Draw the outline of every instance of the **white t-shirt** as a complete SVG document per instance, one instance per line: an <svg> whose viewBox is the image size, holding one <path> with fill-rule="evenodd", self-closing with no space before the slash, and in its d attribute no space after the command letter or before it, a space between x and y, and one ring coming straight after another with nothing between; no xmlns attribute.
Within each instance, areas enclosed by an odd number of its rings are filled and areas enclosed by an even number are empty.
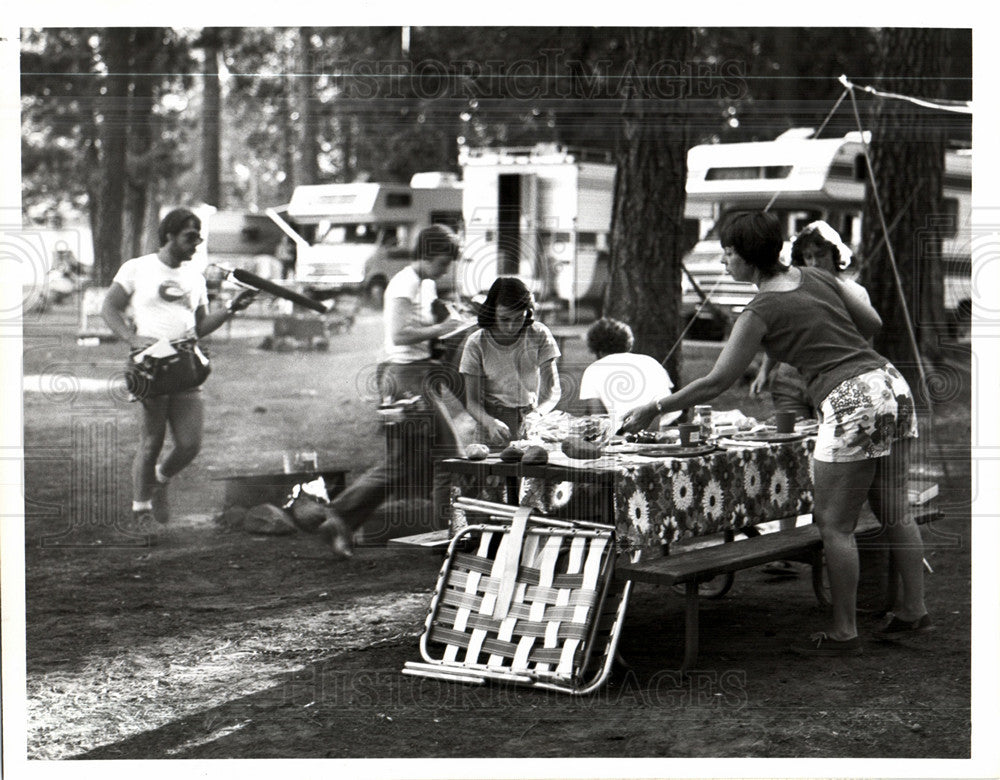
<svg viewBox="0 0 1000 780"><path fill-rule="evenodd" d="M629 410L669 395L673 384L663 366L655 359L645 354L629 353L616 353L599 359L586 368L581 378L579 396L581 400L600 398L612 418L613 430L618 430L622 419ZM665 414L660 424L680 416L681 412Z"/></svg>
<svg viewBox="0 0 1000 780"><path fill-rule="evenodd" d="M432 314L432 304L438 297L436 284L433 279L421 279L412 266L407 266L392 277L387 286L384 295L384 320L385 324L384 349L387 361L391 363L408 363L431 358L430 339L415 344L397 345L392 342L392 334L395 329L396 303L397 299L405 299L410 303L418 325L425 326L436 323Z"/></svg>
<svg viewBox="0 0 1000 780"><path fill-rule="evenodd" d="M119 269L113 280L121 286L130 296L130 305L138 336L158 339L163 338L173 340L194 336L196 323L195 312L199 306L208 306L206 279L190 262L182 262L178 268L168 267L155 253L127 260Z"/></svg>
<svg viewBox="0 0 1000 780"><path fill-rule="evenodd" d="M532 322L512 345L500 345L487 330L479 329L473 332L466 341L460 361L459 371L463 374L482 377L485 400L508 408L535 407L538 402L541 371L540 367L549 361L560 357L560 350L549 329L541 323Z"/></svg>

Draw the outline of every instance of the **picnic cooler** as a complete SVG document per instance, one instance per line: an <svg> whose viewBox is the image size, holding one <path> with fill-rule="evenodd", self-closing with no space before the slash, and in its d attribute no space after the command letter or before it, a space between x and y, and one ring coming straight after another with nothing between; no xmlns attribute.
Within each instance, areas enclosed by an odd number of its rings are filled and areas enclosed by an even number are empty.
<svg viewBox="0 0 1000 780"><path fill-rule="evenodd" d="M483 685L488 680L536 687L577 695L593 692L607 680L615 657L631 583L614 581L615 542L614 527L590 522L551 519L532 514L532 509L459 497L455 505L467 513L485 515L487 522L465 526L452 540L440 572L419 645L423 662L406 662L403 674Z"/></svg>

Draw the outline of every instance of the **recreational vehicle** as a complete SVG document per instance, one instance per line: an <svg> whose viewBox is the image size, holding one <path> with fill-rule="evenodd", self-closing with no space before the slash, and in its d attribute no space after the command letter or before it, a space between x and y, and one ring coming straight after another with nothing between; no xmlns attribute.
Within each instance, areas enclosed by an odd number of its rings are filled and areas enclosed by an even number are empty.
<svg viewBox="0 0 1000 780"><path fill-rule="evenodd" d="M608 255L615 168L608 158L595 158L560 146L545 144L529 148L463 149L459 157L464 179L463 211L467 244L458 279L459 291L467 297L486 290L498 274L516 274L527 280L540 300L559 300L572 311L576 303L600 303L609 277ZM857 253L860 246L862 213L867 178L861 136L855 132L839 138L813 139L811 127L790 130L774 141L700 145L689 149L685 223L697 227L698 242L683 260L682 312L688 320L696 318L691 335L723 336L754 293L753 285L734 281L724 273L716 227L734 210L769 209L781 219L784 235L791 237L816 218L828 221ZM951 151L947 153L942 220L945 310L951 315L969 310L971 283L968 231L971 205L971 153Z"/></svg>
<svg viewBox="0 0 1000 780"><path fill-rule="evenodd" d="M861 220L867 177L862 136L855 132L839 138L813 139L811 128L789 130L774 141L700 145L689 149L685 215L699 220L701 240L685 258L681 309L688 319L697 315L700 330L724 334L756 290L751 284L733 281L724 271L717 227L734 211L767 209L780 218L784 235L792 237L813 220L822 219L828 222L857 254L861 240ZM943 190L944 213L937 227L944 232L942 251L945 309L950 317L967 310L971 297L970 228L972 159L969 151L947 152ZM783 254L790 261L790 243L786 243ZM705 305L695 285L709 298Z"/></svg>
<svg viewBox="0 0 1000 780"><path fill-rule="evenodd" d="M608 254L615 167L606 156L590 156L555 145L543 144L528 148L461 149L459 159L463 174L464 192L462 206L465 228L465 251L458 279L459 291L467 297L486 290L498 275L515 274L526 280L539 300L558 298L572 305L581 301L599 301L608 281Z"/></svg>
<svg viewBox="0 0 1000 780"><path fill-rule="evenodd" d="M412 260L412 246L419 231L432 224L445 224L457 230L461 227L462 189L454 174L422 173L414 175L409 184L364 183L305 185L296 187L289 203L285 207L267 209L268 216L294 241L296 248L295 284L318 299L343 292L365 293L379 306L388 280Z"/></svg>

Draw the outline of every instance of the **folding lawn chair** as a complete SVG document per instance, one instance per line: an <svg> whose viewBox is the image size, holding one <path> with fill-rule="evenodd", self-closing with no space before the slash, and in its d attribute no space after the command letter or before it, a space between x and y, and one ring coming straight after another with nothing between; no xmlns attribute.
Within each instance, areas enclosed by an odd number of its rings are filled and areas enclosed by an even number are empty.
<svg viewBox="0 0 1000 780"><path fill-rule="evenodd" d="M468 525L453 538L441 570L420 641L421 662L406 662L403 674L477 684L492 680L581 695L593 692L607 680L615 656L631 584L613 582L615 554L614 527L595 523L558 520L532 515L532 509L463 498L455 504L466 513L486 515L489 523Z"/></svg>

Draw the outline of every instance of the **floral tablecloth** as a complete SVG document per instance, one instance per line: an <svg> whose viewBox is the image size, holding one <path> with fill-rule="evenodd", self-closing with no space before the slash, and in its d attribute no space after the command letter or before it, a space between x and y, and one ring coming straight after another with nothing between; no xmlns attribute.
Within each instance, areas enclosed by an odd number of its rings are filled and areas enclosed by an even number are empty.
<svg viewBox="0 0 1000 780"><path fill-rule="evenodd" d="M575 473L608 474L619 547L624 552L657 548L678 538L711 534L784 517L794 516L812 511L812 484L810 462L814 441L810 438L774 445L722 449L701 457L673 458L654 458L632 455L618 455L578 466L548 469L552 474L546 478L525 478L519 481L517 502L554 516L565 516L583 505L597 509L610 506L605 488L581 484ZM492 501L514 503L508 495L508 480L495 474L480 476L452 472L452 494L470 496ZM465 524L458 512L452 530Z"/></svg>

